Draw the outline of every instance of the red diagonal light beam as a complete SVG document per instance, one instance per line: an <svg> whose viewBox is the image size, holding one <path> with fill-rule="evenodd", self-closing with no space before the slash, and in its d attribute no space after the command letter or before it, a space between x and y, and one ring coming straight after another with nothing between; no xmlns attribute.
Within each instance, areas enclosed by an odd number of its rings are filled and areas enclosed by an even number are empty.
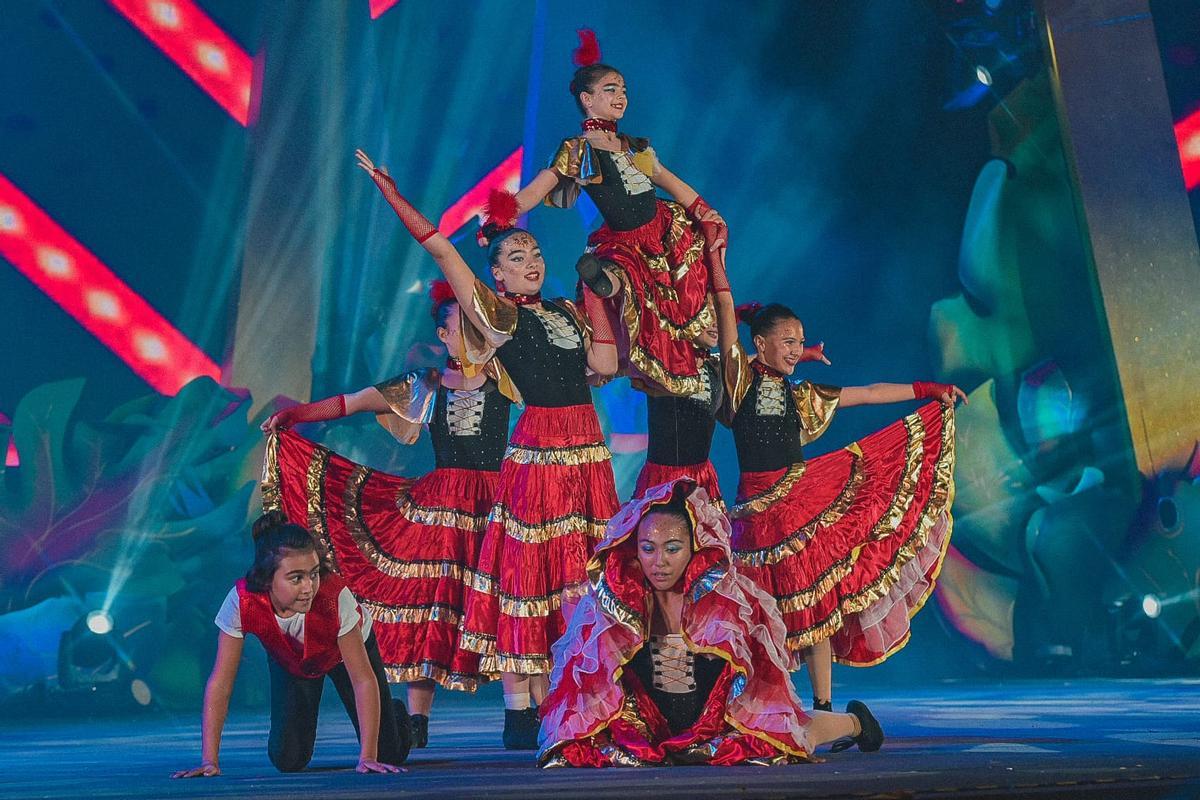
<svg viewBox="0 0 1200 800"><path fill-rule="evenodd" d="M247 53L191 0L109 0L110 4L145 35L243 126L248 123L253 69L251 56Z"/></svg>
<svg viewBox="0 0 1200 800"><path fill-rule="evenodd" d="M369 5L370 15L371 19L376 19L386 11L399 2L399 0L370 0Z"/></svg>
<svg viewBox="0 0 1200 800"><path fill-rule="evenodd" d="M523 154L523 146L519 148L505 159L444 212L438 223L439 232L448 237L484 211L489 193L492 188L502 188L515 193L520 188L521 166Z"/></svg>
<svg viewBox="0 0 1200 800"><path fill-rule="evenodd" d="M220 381L220 368L204 353L13 184L0 173L0 253L157 391L171 396L192 379L206 375Z"/></svg>
<svg viewBox="0 0 1200 800"><path fill-rule="evenodd" d="M1175 132L1180 153L1186 188L1189 192L1200 185L1200 109L1175 123Z"/></svg>

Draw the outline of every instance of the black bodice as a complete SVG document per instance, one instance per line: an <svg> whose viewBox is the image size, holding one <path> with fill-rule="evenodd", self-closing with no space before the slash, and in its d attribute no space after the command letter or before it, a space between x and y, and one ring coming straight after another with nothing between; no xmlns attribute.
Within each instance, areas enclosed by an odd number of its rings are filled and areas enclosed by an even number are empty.
<svg viewBox="0 0 1200 800"><path fill-rule="evenodd" d="M443 386L439 386L429 427L435 458L437 468L458 468L491 471L499 471L508 441L510 411L513 403L499 391L494 383L488 381L476 390L450 390Z"/></svg>
<svg viewBox="0 0 1200 800"><path fill-rule="evenodd" d="M717 410L720 406L723 393L720 371L715 360L709 359L701 368L701 375L707 384L707 395L678 396L674 395L649 396L647 400L648 461L660 465L681 466L701 463L709 459L712 439L715 429Z"/></svg>
<svg viewBox="0 0 1200 800"><path fill-rule="evenodd" d="M627 160L632 157L596 148L592 148L603 182L583 184L584 189L610 228L620 231L633 230L651 221L657 212L657 197L653 188L631 195L618 168L618 159ZM634 169L630 162L627 169Z"/></svg>
<svg viewBox="0 0 1200 800"><path fill-rule="evenodd" d="M518 306L517 324L511 339L498 348L497 355L527 404L532 406L557 407L592 404L591 391L585 380L587 362L582 333L573 316L565 309L553 302L543 300L540 304Z"/></svg>
<svg viewBox="0 0 1200 800"><path fill-rule="evenodd" d="M764 472L782 469L803 461L799 418L793 397L791 384L785 379L756 374L753 382L734 418L732 428L741 472Z"/></svg>
<svg viewBox="0 0 1200 800"><path fill-rule="evenodd" d="M727 662L720 658L691 655L694 660L693 671L696 689L685 693L670 693L654 687L651 642L647 641L626 666L637 678L665 718L672 734L677 734L695 724L711 694Z"/></svg>

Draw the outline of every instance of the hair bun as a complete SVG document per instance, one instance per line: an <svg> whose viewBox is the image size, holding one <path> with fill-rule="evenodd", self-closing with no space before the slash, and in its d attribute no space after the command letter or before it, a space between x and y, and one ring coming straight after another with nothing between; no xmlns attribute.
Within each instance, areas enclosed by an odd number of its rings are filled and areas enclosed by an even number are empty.
<svg viewBox="0 0 1200 800"><path fill-rule="evenodd" d="M579 46L573 51L572 58L573 64L578 67L586 67L598 63L601 59L601 52L597 37L593 30L585 28L577 31L580 42Z"/></svg>
<svg viewBox="0 0 1200 800"><path fill-rule="evenodd" d="M429 295L432 303L431 310L431 314L436 320L438 309L444 304L450 302L456 302L456 297L450 284L445 279L437 279L431 283Z"/></svg>
<svg viewBox="0 0 1200 800"><path fill-rule="evenodd" d="M288 519L282 510L275 510L267 511L254 521L252 528L252 539L257 541L269 530L288 524Z"/></svg>
<svg viewBox="0 0 1200 800"><path fill-rule="evenodd" d="M751 302L739 305L735 308L735 313L739 321L747 324L751 324L754 318L763 307L762 303L754 302Z"/></svg>

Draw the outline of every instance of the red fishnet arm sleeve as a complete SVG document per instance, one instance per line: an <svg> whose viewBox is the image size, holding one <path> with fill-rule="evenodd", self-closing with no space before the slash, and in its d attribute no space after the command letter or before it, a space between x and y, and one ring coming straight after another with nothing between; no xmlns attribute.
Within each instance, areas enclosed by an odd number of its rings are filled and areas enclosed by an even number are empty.
<svg viewBox="0 0 1200 800"><path fill-rule="evenodd" d="M412 236L421 244L437 233L437 228L403 197L397 189L394 180L388 175L379 169L375 169L372 173L372 178L383 195Z"/></svg>
<svg viewBox="0 0 1200 800"><path fill-rule="evenodd" d="M615 339L605 301L586 287L583 292L584 300L584 309L592 328L592 343L615 345Z"/></svg>
<svg viewBox="0 0 1200 800"><path fill-rule="evenodd" d="M276 427L286 428L297 424L338 419L346 416L345 396L341 394L315 402L302 404L283 410L272 416Z"/></svg>

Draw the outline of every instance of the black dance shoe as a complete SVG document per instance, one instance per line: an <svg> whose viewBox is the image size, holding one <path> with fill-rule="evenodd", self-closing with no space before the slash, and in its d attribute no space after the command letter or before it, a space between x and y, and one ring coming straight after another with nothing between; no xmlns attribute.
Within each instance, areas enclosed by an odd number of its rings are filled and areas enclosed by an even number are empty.
<svg viewBox="0 0 1200 800"><path fill-rule="evenodd" d="M518 710L505 709L505 723L502 738L504 748L508 750L537 750L537 738L540 725L537 710L533 708Z"/></svg>
<svg viewBox="0 0 1200 800"><path fill-rule="evenodd" d="M820 700L814 696L812 706L812 710L817 711L832 712L832 704L831 700Z"/></svg>
<svg viewBox="0 0 1200 800"><path fill-rule="evenodd" d="M606 263L590 253L584 253L578 260L575 266L581 280L594 294L601 298L606 298L614 294L614 288L611 280L604 269Z"/></svg>
<svg viewBox="0 0 1200 800"><path fill-rule="evenodd" d="M412 736L412 748L425 748L428 744L428 727L429 719L427 715L421 714L412 714L410 717Z"/></svg>
<svg viewBox="0 0 1200 800"><path fill-rule="evenodd" d="M861 732L857 736L840 739L834 742L831 747L832 752L840 752L855 745L863 752L874 752L880 749L884 741L884 734L881 727L866 705L860 701L854 700L847 703L846 712L854 715L860 723Z"/></svg>

